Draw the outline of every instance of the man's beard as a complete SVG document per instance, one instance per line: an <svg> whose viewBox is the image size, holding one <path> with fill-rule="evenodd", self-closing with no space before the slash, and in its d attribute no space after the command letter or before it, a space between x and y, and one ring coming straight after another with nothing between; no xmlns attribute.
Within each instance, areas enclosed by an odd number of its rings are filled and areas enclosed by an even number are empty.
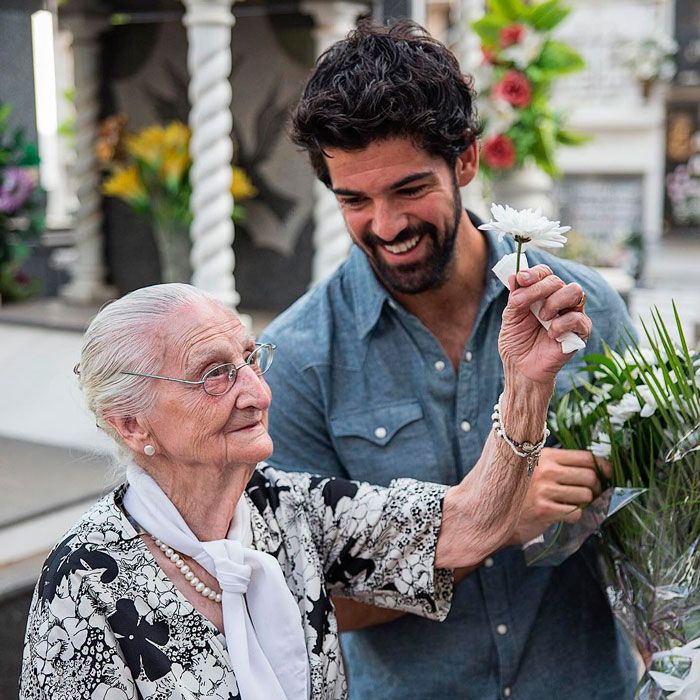
<svg viewBox="0 0 700 700"><path fill-rule="evenodd" d="M441 287L449 277L449 269L454 256L454 249L462 208L459 192L455 182L453 217L450 228L444 232L441 240L435 225L423 221L420 225L404 228L390 243L396 244L410 240L417 235L429 237L429 245L427 253L421 261L396 265L389 265L378 250L383 242L381 238L370 233L363 239L371 265L380 280L389 291L404 294L417 294Z"/></svg>

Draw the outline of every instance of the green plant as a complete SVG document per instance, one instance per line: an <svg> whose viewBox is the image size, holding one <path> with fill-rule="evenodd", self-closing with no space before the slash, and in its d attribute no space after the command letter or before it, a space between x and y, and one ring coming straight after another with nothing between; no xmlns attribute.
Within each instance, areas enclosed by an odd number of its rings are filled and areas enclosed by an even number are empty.
<svg viewBox="0 0 700 700"><path fill-rule="evenodd" d="M680 342L675 342L657 310L653 312L651 327L644 326L647 348L630 338L623 356L608 349L604 354L587 356L588 380L561 397L553 409L549 428L563 448L587 449L612 463L612 486L643 490L642 494L603 523L600 544L613 594L613 607L639 648L649 671L640 685L639 698L664 698L656 683L659 671L680 680L688 674L691 653L686 645L700 634L700 353L688 348L678 313L674 305L675 325Z"/></svg>
<svg viewBox="0 0 700 700"><path fill-rule="evenodd" d="M571 11L558 0L530 3L520 0L488 0L486 14L471 25L481 39L484 63L477 78L480 113L484 121L485 132L482 147L482 170L488 176L521 167L530 160L551 176L559 175L554 156L558 145L576 146L584 143L588 138L566 129L563 116L550 106L552 83L560 77L581 70L585 64L578 52L553 37L553 31Z"/></svg>
<svg viewBox="0 0 700 700"><path fill-rule="evenodd" d="M12 106L0 102L0 296L6 300L17 300L25 298L36 292L38 284L31 281L21 269L21 265L30 255L32 242L37 241L44 228L42 193L38 185L38 172L39 158L36 144L29 142L21 129L10 129L8 122Z"/></svg>

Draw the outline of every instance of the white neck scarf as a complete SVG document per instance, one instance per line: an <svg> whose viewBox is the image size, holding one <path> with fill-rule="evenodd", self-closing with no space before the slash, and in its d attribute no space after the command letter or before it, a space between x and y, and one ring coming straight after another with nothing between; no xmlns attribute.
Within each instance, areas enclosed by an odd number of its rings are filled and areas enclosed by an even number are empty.
<svg viewBox="0 0 700 700"><path fill-rule="evenodd" d="M221 587L225 639L242 700L309 700L309 664L299 607L286 584L279 562L271 555L251 549L252 533L249 507L243 495L237 504L231 528L226 539L213 541L199 541L173 504L152 478L137 465L132 464L127 467L128 488L123 501L126 509L145 530L175 550L191 557L217 579Z"/></svg>

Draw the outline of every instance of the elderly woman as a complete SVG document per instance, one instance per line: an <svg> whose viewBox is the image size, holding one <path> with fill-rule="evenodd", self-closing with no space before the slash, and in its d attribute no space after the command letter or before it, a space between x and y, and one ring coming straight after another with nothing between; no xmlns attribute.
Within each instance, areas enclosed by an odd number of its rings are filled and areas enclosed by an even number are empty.
<svg viewBox="0 0 700 700"><path fill-rule="evenodd" d="M277 471L261 463L273 450L266 423L271 394L262 376L272 360L273 346L255 344L236 315L206 294L188 285L161 285L135 291L101 310L86 331L78 372L85 398L100 427L113 437L126 464L126 482L93 506L61 540L45 563L30 610L20 692L23 698L115 700L130 698L204 698L266 700L347 697L331 593L440 620L448 613L454 569L474 566L506 542L515 525L527 486L527 473L544 439L545 416L557 372L567 359L552 337L568 329L587 337L591 323L581 311L556 308L562 283L542 266L509 297L500 340L506 388L494 417L494 430L475 469L455 488L401 479L388 488ZM560 313L548 335L527 309L538 300Z"/></svg>

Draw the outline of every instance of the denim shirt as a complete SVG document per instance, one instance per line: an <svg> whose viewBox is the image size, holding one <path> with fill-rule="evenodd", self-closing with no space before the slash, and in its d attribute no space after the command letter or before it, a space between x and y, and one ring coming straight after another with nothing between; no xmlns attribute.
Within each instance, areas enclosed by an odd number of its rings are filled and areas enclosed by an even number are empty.
<svg viewBox="0 0 700 700"><path fill-rule="evenodd" d="M269 326L261 340L278 344L277 359L266 375L273 393L269 425L275 448L270 463L282 469L309 471L386 485L398 476L448 484L458 483L476 463L491 428L491 411L504 385L497 343L501 317L508 293L490 269L505 254L514 251L514 243L486 232L489 254L483 297L457 372L433 334L394 300L376 278L364 254L357 247L329 279L307 293ZM428 698L486 700L508 697L520 700L624 700L632 698L637 676L627 645L617 630L600 580L594 552L587 546L558 567L526 567L520 548L502 549L457 585L448 619L443 624L408 615L390 623L342 635L353 700L424 700ZM615 347L631 322L620 297L593 270L532 249L527 254L531 266L546 262L565 282L576 281L585 289L593 330L586 352L600 352L603 340ZM559 373L557 391L569 388L582 364L581 353Z"/></svg>

